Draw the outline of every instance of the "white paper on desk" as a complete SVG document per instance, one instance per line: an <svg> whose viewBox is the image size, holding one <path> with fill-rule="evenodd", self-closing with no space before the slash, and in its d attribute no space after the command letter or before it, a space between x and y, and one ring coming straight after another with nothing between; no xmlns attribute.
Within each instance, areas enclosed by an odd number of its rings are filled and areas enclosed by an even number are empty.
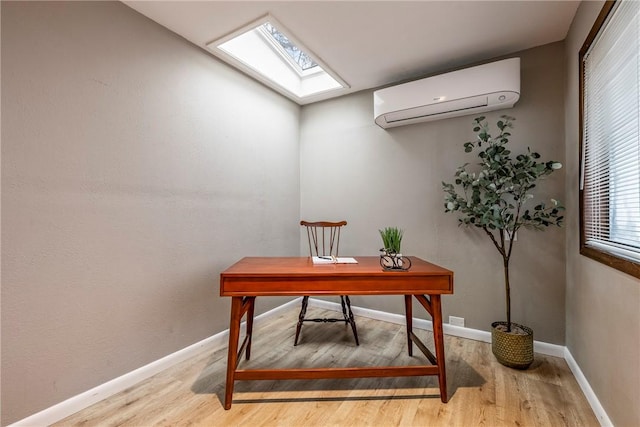
<svg viewBox="0 0 640 427"><path fill-rule="evenodd" d="M352 257L332 257L334 258L327 257L323 257L313 256L312 258L314 264L356 264L357 260Z"/></svg>

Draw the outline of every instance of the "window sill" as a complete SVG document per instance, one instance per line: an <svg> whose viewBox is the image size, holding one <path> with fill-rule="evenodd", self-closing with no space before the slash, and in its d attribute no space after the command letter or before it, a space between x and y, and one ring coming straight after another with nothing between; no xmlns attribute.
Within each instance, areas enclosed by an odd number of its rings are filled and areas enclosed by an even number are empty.
<svg viewBox="0 0 640 427"><path fill-rule="evenodd" d="M595 260L608 266L640 279L640 264L631 261L594 248L588 247L581 245L580 254Z"/></svg>

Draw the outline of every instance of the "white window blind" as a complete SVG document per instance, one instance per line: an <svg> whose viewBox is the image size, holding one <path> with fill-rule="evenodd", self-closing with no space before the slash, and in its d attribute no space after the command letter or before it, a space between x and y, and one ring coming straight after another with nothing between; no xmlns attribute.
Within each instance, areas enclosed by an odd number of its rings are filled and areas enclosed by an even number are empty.
<svg viewBox="0 0 640 427"><path fill-rule="evenodd" d="M640 1L618 1L583 58L583 156L582 181L584 245L635 262L640 262L640 49Z"/></svg>

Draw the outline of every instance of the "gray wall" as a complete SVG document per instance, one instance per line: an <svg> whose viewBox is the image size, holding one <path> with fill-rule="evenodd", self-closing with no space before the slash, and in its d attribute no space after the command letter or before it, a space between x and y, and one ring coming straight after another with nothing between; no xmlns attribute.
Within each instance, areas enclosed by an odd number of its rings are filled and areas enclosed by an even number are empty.
<svg viewBox="0 0 640 427"><path fill-rule="evenodd" d="M603 4L599 2L583 2L578 10L566 41L566 112L567 206L577 214L569 216L567 227L567 303L566 307L567 327L567 345L613 423L618 426L640 426L640 322L640 280L634 278L579 254L579 220L578 213L579 148L578 97L579 58L578 53Z"/></svg>
<svg viewBox="0 0 640 427"><path fill-rule="evenodd" d="M343 254L378 254L380 226L397 225L406 230L403 252L427 258L456 271L455 295L444 298L445 315L465 316L469 327L487 330L490 322L504 317L500 256L478 231L458 228L453 215L443 213L440 180L451 180L456 167L469 160L460 147L472 137L471 116L383 131L373 124L371 91L305 107L301 109L119 3L2 3L2 327L2 425L15 421L227 328L228 300L218 297L218 273L243 255L307 253L296 224L300 217L349 220L341 245ZM513 319L534 327L537 339L563 345L565 341L615 425L640 425L640 410L635 403L640 393L640 281L578 255L577 181L578 177L577 53L602 3L585 1L580 8L566 41L522 52L523 95L514 109L503 111L517 117L512 144L533 147L546 157L562 161L567 166L541 186L541 193L561 198L567 206L568 227L540 233L521 231L513 260ZM397 298L354 298L355 304L401 314L403 305ZM261 312L284 301L266 299L258 306ZM489 113L491 121L504 112Z"/></svg>
<svg viewBox="0 0 640 427"><path fill-rule="evenodd" d="M349 222L341 239L341 254L377 255L382 243L377 230L385 226L398 226L404 229L403 254L421 257L453 270L455 274L455 294L443 299L444 314L464 317L468 327L489 331L491 321L505 319L502 259L486 235L475 229L458 228L455 215L444 213L444 194L441 189L441 181L452 181L456 168L466 162L477 161L463 151L462 143L474 138L471 124L474 116L469 116L384 130L374 125L372 91L357 94L303 107L301 126L301 216L310 219L345 219ZM564 229L553 228L543 233L525 230L520 231L512 260L512 320L532 326L537 340L564 345L565 264ZM542 154L544 159L564 160L563 81L565 77L562 42L510 55L522 57L522 96L514 109L486 114L495 129L495 119L505 113L517 117L512 142L515 151L524 150L529 146ZM396 313L404 312L401 297L353 297L353 304ZM564 200L564 170L560 171L541 184L539 194Z"/></svg>
<svg viewBox="0 0 640 427"><path fill-rule="evenodd" d="M219 271L244 255L298 255L299 245L299 107L214 59L205 52L118 2L2 3L2 424L13 422L228 328L228 301L218 296ZM262 300L259 311L281 304L283 300Z"/></svg>

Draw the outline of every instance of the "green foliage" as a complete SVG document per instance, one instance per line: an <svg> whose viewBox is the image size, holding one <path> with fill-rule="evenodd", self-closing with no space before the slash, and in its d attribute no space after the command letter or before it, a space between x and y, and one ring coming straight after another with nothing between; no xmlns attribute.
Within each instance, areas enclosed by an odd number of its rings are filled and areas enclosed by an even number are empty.
<svg viewBox="0 0 640 427"><path fill-rule="evenodd" d="M558 162L552 161L542 162L538 153L530 150L513 158L508 145L513 118L503 115L496 125L501 132L493 138L484 117L474 119L474 131L477 135L477 141L464 143L465 153L478 149L479 167L472 170L468 162L457 169L454 184L442 182L445 193L445 212L459 212L459 221L462 225L478 227L492 234L494 243L499 243L498 249L503 256L508 254L503 239L499 238L500 231L507 234L507 240L513 242L512 237L521 228L542 229L550 225L561 225L563 218L561 214L563 208L557 200L551 199L551 204L539 203L532 208L527 208L534 197L532 193L538 181L563 166Z"/></svg>
<svg viewBox="0 0 640 427"><path fill-rule="evenodd" d="M557 200L551 199L550 203L539 202L535 203L533 192L539 180L549 175L563 166L557 161L540 161L541 155L529 149L524 153L513 156L508 144L514 118L503 115L497 123L499 134L493 137L484 116L476 118L473 123L477 139L463 145L466 153L477 151L478 163L473 165L466 163L456 170L454 183L443 182L442 186L445 193L445 212L457 212L460 225L477 227L486 232L503 258L505 270L505 283L507 290L507 319L510 324L510 311L508 265L513 247L515 233L522 227L537 230L541 230L551 225L561 226L563 219L562 212L564 208Z"/></svg>
<svg viewBox="0 0 640 427"><path fill-rule="evenodd" d="M401 243L403 235L403 231L396 227L387 227L379 231L380 235L383 241L384 247L387 253L401 253Z"/></svg>

